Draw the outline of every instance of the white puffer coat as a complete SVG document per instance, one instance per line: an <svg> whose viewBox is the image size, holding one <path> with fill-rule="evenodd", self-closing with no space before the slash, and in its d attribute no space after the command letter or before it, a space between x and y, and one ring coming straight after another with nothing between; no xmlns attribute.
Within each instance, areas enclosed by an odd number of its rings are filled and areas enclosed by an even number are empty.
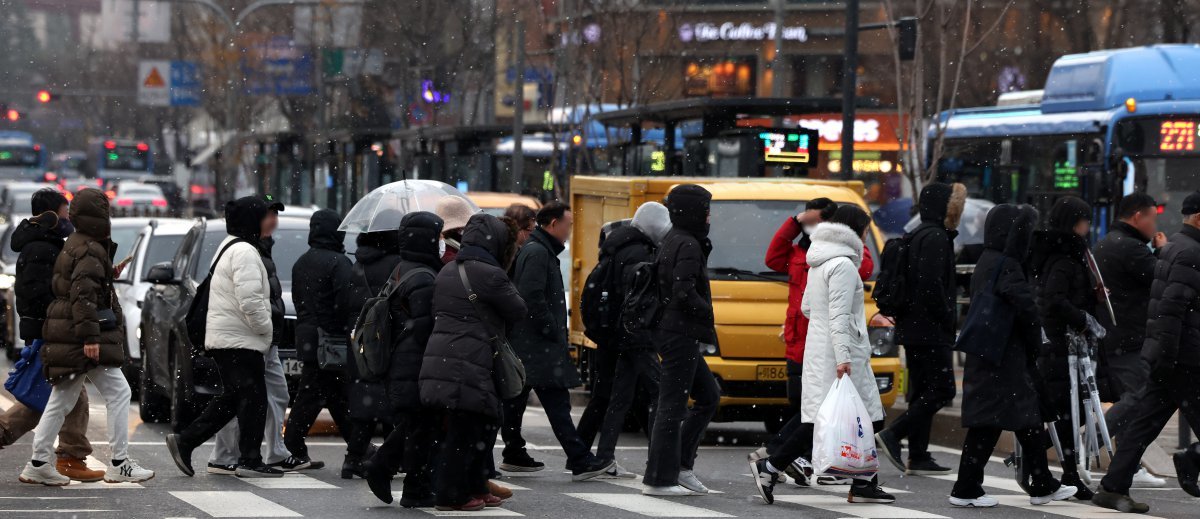
<svg viewBox="0 0 1200 519"><path fill-rule="evenodd" d="M873 421L883 420L884 412L870 361L871 350L866 327L863 283L857 271L862 259L863 243L848 226L836 223L820 223L811 238L812 243L807 253L807 260L811 268L801 308L810 321L804 353L802 415L803 422L813 422L822 403L836 378L836 365L849 362L851 366L851 378Z"/></svg>
<svg viewBox="0 0 1200 519"><path fill-rule="evenodd" d="M210 350L221 349L247 349L265 353L270 347L272 339L272 318L268 275L259 252L254 245L247 243L237 243L230 247L219 260L210 283L210 296L206 324L205 348ZM227 237L216 250L221 251L234 237Z"/></svg>

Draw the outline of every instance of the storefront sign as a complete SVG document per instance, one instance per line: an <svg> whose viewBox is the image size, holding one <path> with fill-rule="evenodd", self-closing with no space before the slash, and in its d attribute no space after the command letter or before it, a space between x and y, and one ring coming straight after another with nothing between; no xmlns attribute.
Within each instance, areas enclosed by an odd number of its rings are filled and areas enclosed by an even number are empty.
<svg viewBox="0 0 1200 519"><path fill-rule="evenodd" d="M867 145L869 149L886 150L899 150L899 137L903 128L897 115L884 113L860 113L856 118L854 126L854 139L856 143ZM811 114L813 115L785 117L785 126L794 126L813 129L819 131L823 148L841 143L843 125L841 114Z"/></svg>
<svg viewBox="0 0 1200 519"><path fill-rule="evenodd" d="M770 22L758 25L745 22L738 24L733 22L715 23L700 22L692 24L686 23L680 25L678 34L681 41L686 43L694 41L700 43L719 41L754 41L773 40L780 35L784 41L806 42L808 38L807 28L803 26L785 26L778 30L776 24Z"/></svg>

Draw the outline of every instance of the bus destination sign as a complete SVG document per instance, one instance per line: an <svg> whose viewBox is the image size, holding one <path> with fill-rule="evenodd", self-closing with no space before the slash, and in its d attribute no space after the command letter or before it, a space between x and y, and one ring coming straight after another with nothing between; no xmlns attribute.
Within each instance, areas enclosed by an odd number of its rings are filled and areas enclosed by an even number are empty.
<svg viewBox="0 0 1200 519"><path fill-rule="evenodd" d="M1158 147L1160 152L1169 153L1196 152L1197 120L1168 119L1161 122L1159 132L1160 138Z"/></svg>
<svg viewBox="0 0 1200 519"><path fill-rule="evenodd" d="M763 142L764 156L764 161L768 163L791 164L799 166L812 166L816 164L819 133L815 130L803 128L793 128L791 129L764 129L758 133L758 138Z"/></svg>

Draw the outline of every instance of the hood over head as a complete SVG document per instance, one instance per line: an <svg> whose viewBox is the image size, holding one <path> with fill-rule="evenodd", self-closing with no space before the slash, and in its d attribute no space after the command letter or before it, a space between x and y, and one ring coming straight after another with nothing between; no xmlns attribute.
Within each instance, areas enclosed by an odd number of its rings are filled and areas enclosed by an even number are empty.
<svg viewBox="0 0 1200 519"><path fill-rule="evenodd" d="M850 258L856 267L860 266L862 261L863 242L849 226L840 223L828 222L823 222L818 224L811 238L811 245L806 254L806 258L809 265L815 268L834 258L841 257Z"/></svg>
<svg viewBox="0 0 1200 519"><path fill-rule="evenodd" d="M271 210L267 202L258 196L247 196L228 202L225 207L226 230L228 234L251 242L257 247L261 247L261 235L262 221Z"/></svg>
<svg viewBox="0 0 1200 519"><path fill-rule="evenodd" d="M397 232L400 254L404 259L440 268L441 264L439 249L439 242L443 228L443 220L433 212L419 211L406 214L403 218Z"/></svg>
<svg viewBox="0 0 1200 519"><path fill-rule="evenodd" d="M24 247L33 242L42 241L56 244L61 247L65 238L57 232L59 218L55 212L47 211L32 218L22 220L13 231L10 240L10 248L15 252L20 252Z"/></svg>
<svg viewBox="0 0 1200 519"><path fill-rule="evenodd" d="M661 243L672 226L670 213L666 206L656 202L646 202L637 209L632 220L631 225L639 230L655 244Z"/></svg>
<svg viewBox="0 0 1200 519"><path fill-rule="evenodd" d="M1038 219L1038 212L1031 205L999 204L989 211L986 217L984 243L984 248L1000 251L1006 256L1022 261L1029 255L1034 232Z"/></svg>
<svg viewBox="0 0 1200 519"><path fill-rule="evenodd" d="M689 233L698 238L707 237L709 230L708 219L712 196L710 192L700 186L692 184L683 184L673 188L668 194L665 201L665 207L669 210L670 220L673 227Z"/></svg>
<svg viewBox="0 0 1200 519"><path fill-rule="evenodd" d="M509 265L516 249L513 234L514 229L493 215L482 213L478 213L471 216L464 229L462 242L463 248L455 259L459 261L474 259L473 255L468 253L469 248L481 249L489 255L501 266Z"/></svg>
<svg viewBox="0 0 1200 519"><path fill-rule="evenodd" d="M622 225L611 230L600 244L600 255L604 256L614 254L627 245L634 243L642 243L652 248L656 247L657 243L648 236L641 230L634 226L630 225Z"/></svg>
<svg viewBox="0 0 1200 519"><path fill-rule="evenodd" d="M1047 230L1053 231L1072 232L1074 227L1082 220L1092 220L1092 210L1087 202L1076 196L1064 196L1055 202L1048 215Z"/></svg>
<svg viewBox="0 0 1200 519"><path fill-rule="evenodd" d="M308 237L308 243L311 247L345 253L344 243L346 232L337 230L341 220L337 213L330 209L322 209L315 212L310 219L310 229Z"/></svg>
<svg viewBox="0 0 1200 519"><path fill-rule="evenodd" d="M77 230L97 240L106 240L111 238L111 224L109 199L105 193L95 188L86 188L77 192L70 203L69 210L70 218Z"/></svg>
<svg viewBox="0 0 1200 519"><path fill-rule="evenodd" d="M920 221L925 222L938 223L948 230L953 231L957 229L963 213L967 196L966 187L960 183L948 184L935 182L926 186L922 189L919 201Z"/></svg>

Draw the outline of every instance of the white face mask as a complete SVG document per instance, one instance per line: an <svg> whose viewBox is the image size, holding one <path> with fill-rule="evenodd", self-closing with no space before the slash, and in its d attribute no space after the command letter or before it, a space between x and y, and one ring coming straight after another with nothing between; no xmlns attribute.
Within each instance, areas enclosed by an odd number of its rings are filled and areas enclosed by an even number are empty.
<svg viewBox="0 0 1200 519"><path fill-rule="evenodd" d="M444 239L439 239L438 246L439 252L439 256L444 256L446 252L447 247L446 243Z"/></svg>
<svg viewBox="0 0 1200 519"><path fill-rule="evenodd" d="M816 226L812 225L804 225L803 228L804 233L811 236L815 231L816 230Z"/></svg>

